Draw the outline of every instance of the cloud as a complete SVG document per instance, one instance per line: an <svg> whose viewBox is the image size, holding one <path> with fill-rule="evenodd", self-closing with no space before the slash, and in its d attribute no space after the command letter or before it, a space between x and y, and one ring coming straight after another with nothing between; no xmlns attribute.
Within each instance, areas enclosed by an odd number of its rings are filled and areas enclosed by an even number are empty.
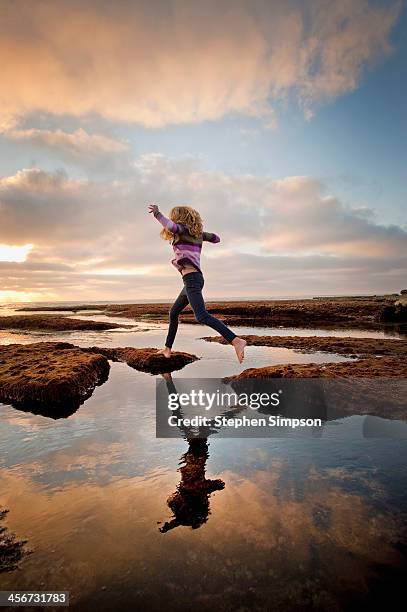
<svg viewBox="0 0 407 612"><path fill-rule="evenodd" d="M266 0L234 0L221 3L211 0L202 3L179 0L158 3L144 0L113 3L106 0L25 2L21 0L0 4L0 55L8 60L2 64L2 106L0 126L10 130L20 118L36 112L79 117L95 113L108 119L135 122L154 128L169 124L190 123L219 119L232 112L262 118L266 126L274 127L276 102L293 94L304 108L306 117L310 118L316 106L356 88L365 70L392 51L388 37L401 11L398 1L385 6L369 0L315 0L305 3L299 1L277 3ZM73 141L59 134L59 140L72 151Z"/></svg>
<svg viewBox="0 0 407 612"><path fill-rule="evenodd" d="M125 143L101 134L88 134L84 129L80 128L70 133L68 133L60 129L53 130L30 128L32 129L14 129L7 130L6 136L11 140L25 144L33 145L37 147L60 153L63 159L83 164L95 162L99 163L102 161L119 161L116 159L129 151L129 145Z"/></svg>
<svg viewBox="0 0 407 612"><path fill-rule="evenodd" d="M208 294L213 296L232 295L296 295L318 293L398 291L404 283L407 254L407 231L397 226L385 226L376 222L371 209L349 208L328 192L324 184L312 177L288 177L279 180L248 175L239 176L203 170L194 158L175 160L152 154L137 158L131 172L121 181L94 181L73 179L63 172L50 173L35 168L22 170L13 175L0 179L0 242L7 245L34 244L25 262L0 264L0 274L4 290L38 292L66 299L134 299L138 297L170 297L178 288L179 278L170 265L171 251L169 245L158 238L160 226L146 211L146 202L157 201L164 212L176 204L189 204L201 210L207 230L219 233L222 239L220 245L206 245L204 251L204 270L209 272Z"/></svg>
<svg viewBox="0 0 407 612"><path fill-rule="evenodd" d="M397 19L401 8L400 2L380 6L365 0L343 0L339 2L322 0L313 0L305 4L310 28L307 38L303 42L301 58L301 96L306 107L320 101L325 101L356 89L364 69L371 66L378 58L387 56L392 50L388 35Z"/></svg>
<svg viewBox="0 0 407 612"><path fill-rule="evenodd" d="M366 207L357 209L347 208L334 196L326 193L324 185L317 179L299 176L274 181L270 197L263 219L264 227L269 229L269 237L265 239L265 250L292 252L299 251L333 255L383 257L393 257L407 253L407 232L397 225L385 226L375 223L374 212Z"/></svg>

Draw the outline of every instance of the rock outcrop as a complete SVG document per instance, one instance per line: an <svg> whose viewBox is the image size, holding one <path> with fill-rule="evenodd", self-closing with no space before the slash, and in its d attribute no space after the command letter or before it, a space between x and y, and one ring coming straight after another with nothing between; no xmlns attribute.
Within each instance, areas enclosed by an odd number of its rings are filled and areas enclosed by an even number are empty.
<svg viewBox="0 0 407 612"><path fill-rule="evenodd" d="M0 329L32 330L53 331L60 331L91 330L102 331L117 328L131 328L134 326L114 323L89 320L84 320L66 317L59 315L13 315L0 317Z"/></svg>
<svg viewBox="0 0 407 612"><path fill-rule="evenodd" d="M379 316L379 321L386 323L407 323L407 290L402 290L399 297L393 304L389 304L384 306Z"/></svg>
<svg viewBox="0 0 407 612"><path fill-rule="evenodd" d="M73 413L92 394L95 387L106 381L110 370L109 360L126 362L132 368L153 374L177 370L199 358L188 353L174 352L169 359L161 355L153 348L111 348L99 347L81 348L71 344L62 342L40 342L26 345L16 344L0 346L0 402L9 403L21 409L55 418L66 417Z"/></svg>
<svg viewBox="0 0 407 612"><path fill-rule="evenodd" d="M104 355L87 352L68 343L58 342L41 342L26 345L16 344L0 346L0 402L10 403L20 408L55 418L69 416L92 394L95 387L106 381L110 368L108 360Z"/></svg>
<svg viewBox="0 0 407 612"><path fill-rule="evenodd" d="M316 404L320 411L323 402L325 419L332 420L356 414L377 416L389 419L407 419L407 362L401 363L398 357L384 357L360 359L354 362L315 364L317 363L276 365L259 368L250 368L235 376L229 377L224 380L231 382L233 389L237 392L247 391L253 379L315 379L301 386L301 381L285 388L286 403L284 417L290 408L290 398L296 400L295 408L302 407L309 411L306 416L310 416ZM258 390L258 384L253 383L253 390Z"/></svg>
<svg viewBox="0 0 407 612"><path fill-rule="evenodd" d="M338 354L346 356L362 356L383 355L407 357L407 340L375 338L336 337L312 336L271 336L243 335L242 337L247 341L248 345L257 346L282 347L296 350L304 352L315 352L317 351ZM205 341L214 342L225 343L225 340L220 336L202 337Z"/></svg>
<svg viewBox="0 0 407 612"><path fill-rule="evenodd" d="M104 355L112 361L118 361L125 362L131 367L135 369L153 374L178 370L198 359L195 355L183 352L173 352L170 358L167 358L161 354L158 354L157 349L153 348L145 348L123 347L116 348L96 347L91 347L84 350Z"/></svg>
<svg viewBox="0 0 407 612"><path fill-rule="evenodd" d="M268 326L313 327L336 328L353 327L357 328L374 329L381 328L383 324L380 317L383 309L387 306L392 307L399 296L393 293L392 295L331 297L322 297L311 299L285 300L259 300L212 302L207 302L207 308L209 312L222 319L227 325ZM80 310L99 308L106 316L126 317L139 321L148 320L167 321L171 303L164 304L123 304L94 306L90 305L81 305ZM181 321L187 323L197 323L189 306L181 315Z"/></svg>
<svg viewBox="0 0 407 612"><path fill-rule="evenodd" d="M398 297L394 296L363 296L290 300L271 300L216 302L207 302L207 310L224 321L228 325L267 326L286 325L300 327L378 327L378 314L384 305L393 303ZM137 319L153 318L159 320L167 320L170 304L121 304L108 306L105 311L105 315L123 316ZM197 323L189 306L181 314L181 321L188 323Z"/></svg>
<svg viewBox="0 0 407 612"><path fill-rule="evenodd" d="M360 359L348 362L328 363L286 364L274 365L257 368L250 368L246 369L241 373L228 379L228 380L248 378L330 378L352 377L373 378L379 377L386 378L400 378L402 379L407 377L407 361L394 356L385 356L381 357Z"/></svg>

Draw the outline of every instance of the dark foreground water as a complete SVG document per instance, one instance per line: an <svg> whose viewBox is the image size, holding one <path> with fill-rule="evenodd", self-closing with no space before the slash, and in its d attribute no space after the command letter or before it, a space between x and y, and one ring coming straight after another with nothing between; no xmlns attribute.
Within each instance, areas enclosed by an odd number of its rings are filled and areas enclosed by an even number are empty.
<svg viewBox="0 0 407 612"><path fill-rule="evenodd" d="M27 543L24 549L32 551L20 561L18 570L0 573L0 589L70 590L71 609L84 611L139 610L350 610L399 609L392 599L403 591L406 578L407 441L388 438L363 438L363 417L357 415L325 424L323 438L215 439L190 444L185 440L155 438L155 377L113 363L109 379L69 418L56 421L0 405L0 505L11 511L0 523ZM181 326L178 347L203 357L178 373L177 377L218 377L240 372L229 347L198 340L209 332L198 326ZM63 339L76 344L159 346L164 334L162 325L149 325L128 332L61 334L2 334L0 343ZM341 360L336 355L316 354L311 356L284 349L249 347L245 368L274 363ZM242 333L316 334L315 330L257 330L242 329ZM179 481L193 483L200 493L190 496ZM394 429L406 427L405 423L391 421ZM355 335L373 335L359 330Z"/></svg>

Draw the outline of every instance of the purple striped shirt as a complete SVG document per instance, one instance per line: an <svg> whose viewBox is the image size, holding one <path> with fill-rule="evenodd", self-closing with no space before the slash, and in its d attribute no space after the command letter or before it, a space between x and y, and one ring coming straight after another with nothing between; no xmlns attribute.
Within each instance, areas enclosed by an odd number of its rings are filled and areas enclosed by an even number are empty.
<svg viewBox="0 0 407 612"><path fill-rule="evenodd" d="M161 225L169 231L174 234L172 245L175 256L171 263L181 272L182 268L191 265L201 272L200 263L200 257L203 241L215 243L221 242L219 236L213 233L203 232L200 236L196 237L192 236L186 227L181 224L176 223L165 217L162 213L158 211L154 215Z"/></svg>

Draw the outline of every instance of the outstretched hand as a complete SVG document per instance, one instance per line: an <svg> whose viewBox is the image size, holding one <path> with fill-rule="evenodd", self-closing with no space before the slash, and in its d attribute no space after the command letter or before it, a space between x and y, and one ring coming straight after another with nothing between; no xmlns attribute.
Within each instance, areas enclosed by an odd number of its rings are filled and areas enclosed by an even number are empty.
<svg viewBox="0 0 407 612"><path fill-rule="evenodd" d="M159 210L158 206L155 204L149 204L148 206L149 212L154 214L158 212Z"/></svg>

